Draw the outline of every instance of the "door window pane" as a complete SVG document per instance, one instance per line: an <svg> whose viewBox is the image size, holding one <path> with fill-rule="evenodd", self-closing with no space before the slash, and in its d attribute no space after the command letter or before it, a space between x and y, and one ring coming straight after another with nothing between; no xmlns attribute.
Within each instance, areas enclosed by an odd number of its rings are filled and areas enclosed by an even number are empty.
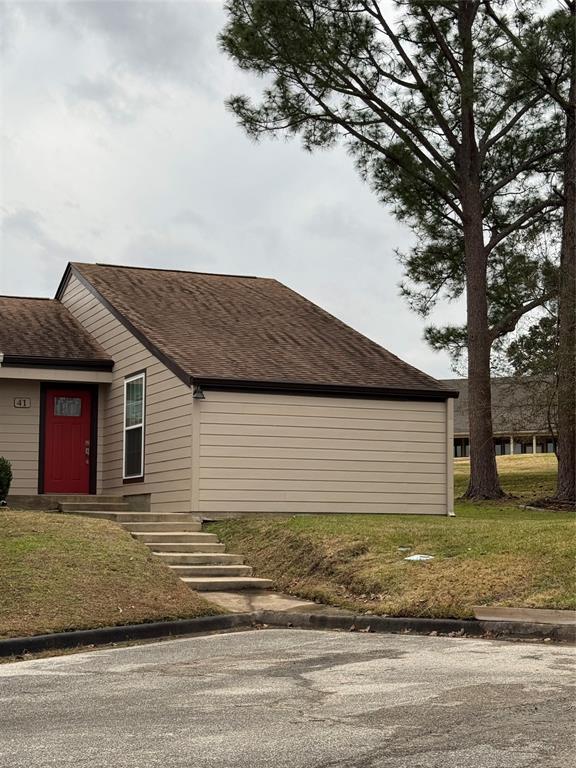
<svg viewBox="0 0 576 768"><path fill-rule="evenodd" d="M77 417L81 416L81 405L82 403L81 398L75 397L54 397L54 416L70 416Z"/></svg>

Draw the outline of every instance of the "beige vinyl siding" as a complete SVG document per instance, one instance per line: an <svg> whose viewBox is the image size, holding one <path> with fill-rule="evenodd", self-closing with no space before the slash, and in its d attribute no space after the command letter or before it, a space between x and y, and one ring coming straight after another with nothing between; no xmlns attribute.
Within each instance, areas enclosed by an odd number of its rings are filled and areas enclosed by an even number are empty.
<svg viewBox="0 0 576 768"><path fill-rule="evenodd" d="M446 403L300 396L256 393L234 393L206 391L204 401L195 401L198 417L195 422L199 455L195 493L195 508L205 514L266 513L395 513L446 514L448 510L447 480L449 476L447 451L448 411Z"/></svg>
<svg viewBox="0 0 576 768"><path fill-rule="evenodd" d="M4 456L12 463L13 479L10 491L10 495L32 495L38 492L39 421L40 415L40 383L28 380L0 380L0 456ZM30 398L30 408L14 408L14 398Z"/></svg>
<svg viewBox="0 0 576 768"><path fill-rule="evenodd" d="M99 490L106 493L121 494L151 494L151 511L190 512L192 487L192 391L142 345L73 275L61 300L115 361L112 384L101 386L101 455L99 463ZM122 471L123 449L123 402L125 377L146 370L145 456L145 482L123 484Z"/></svg>

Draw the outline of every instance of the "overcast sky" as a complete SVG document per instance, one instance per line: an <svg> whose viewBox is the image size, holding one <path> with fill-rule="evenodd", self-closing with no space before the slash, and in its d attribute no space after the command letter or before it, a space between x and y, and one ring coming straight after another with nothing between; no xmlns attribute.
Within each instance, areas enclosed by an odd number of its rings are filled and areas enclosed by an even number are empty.
<svg viewBox="0 0 576 768"><path fill-rule="evenodd" d="M216 37L225 20L219 0L168 2L84 0L72 3L30 2L0 4L2 35L1 100L2 118L0 203L4 219L0 255L0 294L52 296L69 259L267 276L281 280L414 365L438 377L452 375L447 355L432 352L422 340L424 325L399 296L401 273L393 251L411 244L411 232L397 222L361 182L344 150L337 149L310 155L296 141L270 140L255 144L247 138L223 104L230 93L257 92L259 82L238 70L218 49ZM462 304L438 309L434 321L462 321Z"/></svg>

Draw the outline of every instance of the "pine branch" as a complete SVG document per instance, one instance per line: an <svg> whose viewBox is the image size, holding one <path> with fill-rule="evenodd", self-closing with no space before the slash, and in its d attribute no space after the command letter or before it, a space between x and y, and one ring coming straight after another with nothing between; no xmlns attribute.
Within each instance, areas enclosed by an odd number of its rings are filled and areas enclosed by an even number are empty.
<svg viewBox="0 0 576 768"><path fill-rule="evenodd" d="M366 50L366 54L368 59L376 71L383 77L405 89L419 91L419 87L417 83L412 83L400 78L388 71L383 69L370 50Z"/></svg>
<svg viewBox="0 0 576 768"><path fill-rule="evenodd" d="M498 338L514 331L518 322L524 315L557 297L557 290L552 291L548 291L532 301L517 308L508 313L489 330L490 339L493 343Z"/></svg>
<svg viewBox="0 0 576 768"><path fill-rule="evenodd" d="M479 142L479 147L484 157L488 150L509 133L512 128L520 121L523 116L527 113L542 100L543 96L540 92L539 94L529 101L519 110L515 114L503 127L503 128L490 138L491 132L499 122L501 116L505 114L512 105L518 101L517 97L508 101L501 111L498 117L484 133Z"/></svg>
<svg viewBox="0 0 576 768"><path fill-rule="evenodd" d="M511 234L522 229L525 224L542 212L549 208L553 209L560 207L560 202L554 199L548 198L532 206L516 219L492 237L485 247L485 254L488 255L502 241Z"/></svg>
<svg viewBox="0 0 576 768"><path fill-rule="evenodd" d="M440 48L444 54L451 67L451 68L461 87L463 83L462 76L462 69L455 57L444 36L441 32L438 26L429 12L425 5L420 5L420 11L426 19Z"/></svg>
<svg viewBox="0 0 576 768"><path fill-rule="evenodd" d="M459 143L434 99L430 97L429 90L418 69L405 49L399 38L394 32L384 17L380 8L378 0L372 0L372 5L368 0L364 0L362 4L368 13L378 20L383 30L394 46L404 63L411 73L419 87L421 93L431 113L435 118L452 148L457 151L459 147Z"/></svg>
<svg viewBox="0 0 576 768"><path fill-rule="evenodd" d="M387 148L359 131L350 123L333 110L329 106L318 94L314 93L304 81L293 70L292 77L315 103L316 102L327 115L346 132L384 156L396 167L400 168L414 179L424 184L437 194L461 219L462 211L453 198L447 195L444 188L422 174L416 173L413 166L403 163ZM403 133L394 128L397 135L404 141ZM415 147L419 155L423 155L419 149ZM432 165L432 170L437 171L436 167ZM424 154L425 159L430 162Z"/></svg>
<svg viewBox="0 0 576 768"><path fill-rule="evenodd" d="M565 99L559 90L556 83L552 81L546 69L542 67L540 63L533 62L540 77L539 81L526 75L526 78L538 87L545 90L547 94L553 98L564 111L570 110L570 104L569 100ZM490 0L485 0L485 5L486 11L489 16L506 35L516 50L525 55L527 54L527 49L520 39L512 30L503 18L497 14L491 4ZM572 12L573 3L568 0L564 0L569 10Z"/></svg>
<svg viewBox="0 0 576 768"><path fill-rule="evenodd" d="M503 177L495 184L483 193L482 198L484 202L488 201L502 189L508 185L524 172L535 171L539 170L539 163L544 160L557 154L561 155L563 151L562 147L547 150L537 155L533 156L527 161L516 166L510 173Z"/></svg>
<svg viewBox="0 0 576 768"><path fill-rule="evenodd" d="M418 155L419 159L429 165L429 159L420 150L417 145L406 135L405 131L409 131L449 177L452 181L452 187L455 194L457 193L455 173L441 153L433 146L416 124L414 120L410 120L392 108L390 104L383 101L361 78L343 63L339 61L338 65L344 68L349 78L353 79L361 90L359 91L350 84L350 91L340 91L347 95L356 96L379 115L388 126ZM432 166L429 170L435 170ZM405 130L401 130L400 126Z"/></svg>

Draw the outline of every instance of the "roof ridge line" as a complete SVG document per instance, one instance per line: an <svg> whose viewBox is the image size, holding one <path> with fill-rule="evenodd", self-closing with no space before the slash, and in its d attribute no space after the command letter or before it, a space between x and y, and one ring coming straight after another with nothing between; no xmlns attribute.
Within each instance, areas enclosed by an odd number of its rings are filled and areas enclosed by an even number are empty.
<svg viewBox="0 0 576 768"><path fill-rule="evenodd" d="M270 280L275 278L270 278L256 275L236 274L232 273L210 272L197 270L175 269L171 268L138 266L134 265L97 262L72 262L72 264L81 266L84 265L89 266L108 267L116 269L127 269L145 271L168 272L184 274L203 275L207 276L226 277L241 279L258 280Z"/></svg>

